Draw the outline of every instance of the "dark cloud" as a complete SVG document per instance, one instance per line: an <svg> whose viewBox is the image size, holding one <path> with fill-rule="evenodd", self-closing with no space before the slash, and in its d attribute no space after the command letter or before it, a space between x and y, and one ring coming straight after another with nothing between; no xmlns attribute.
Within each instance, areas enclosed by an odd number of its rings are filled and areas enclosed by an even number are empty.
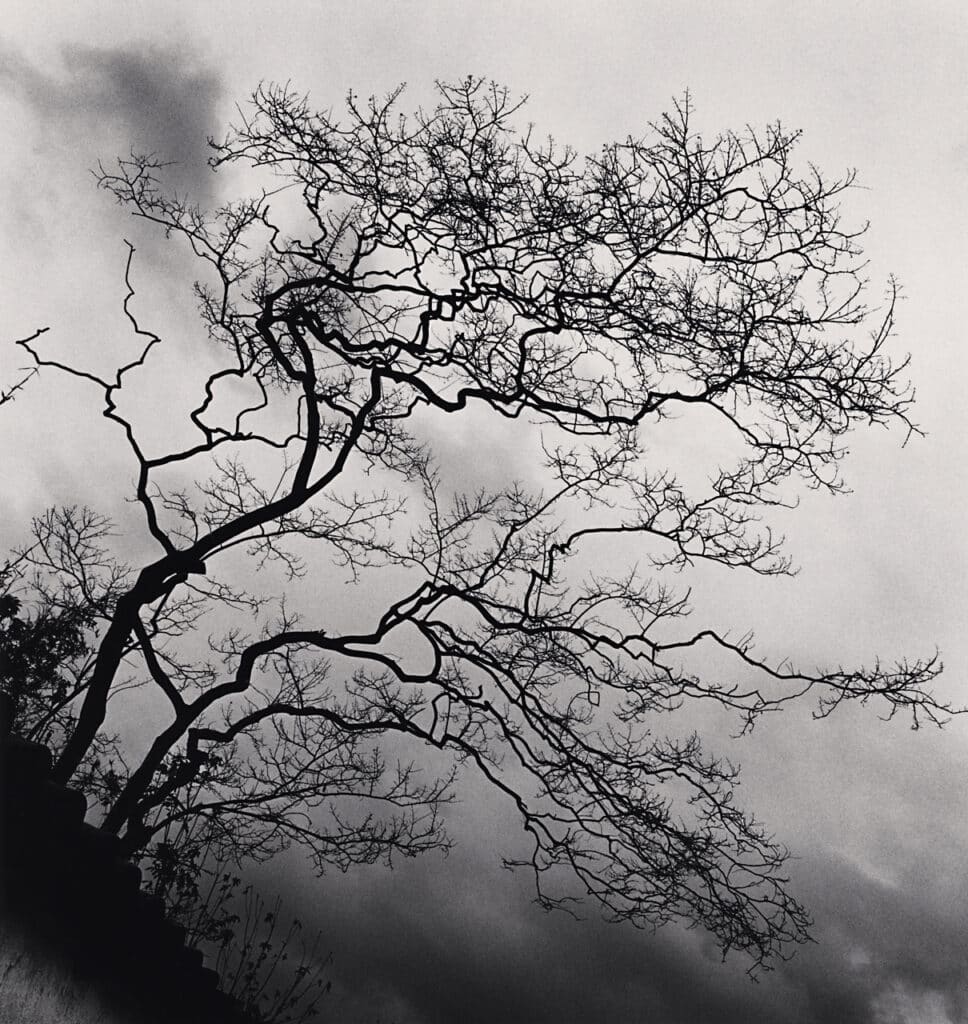
<svg viewBox="0 0 968 1024"><path fill-rule="evenodd" d="M756 1021L785 1024L916 1024L968 1020L968 924L957 880L933 869L902 888L871 877L858 866L820 851L795 864L794 886L816 915L816 943L800 948L792 960L752 981L746 974L747 962L737 955L724 962L702 931L668 927L653 934L602 921L591 904L579 922L561 913L545 914L529 902L528 878L500 870L497 850L485 844L470 848L466 842L447 859L431 857L402 864L393 873L361 871L320 881L291 879L286 901L323 932L336 958L331 973L337 986L326 1007L332 1017L348 1024L433 1024L503 1022L507 1024L641 1024L746 1024ZM261 884L278 887L280 864Z"/></svg>
<svg viewBox="0 0 968 1024"><path fill-rule="evenodd" d="M792 960L751 982L744 958L732 955L724 964L707 934L669 926L653 934L604 922L592 902L582 907L583 921L542 912L531 904L530 878L501 871L498 858L522 854L520 829L499 798L468 774L461 789L462 803L448 809L458 846L448 859L432 856L398 865L393 873L362 869L317 880L293 860L275 865L260 881L271 892L288 876L287 903L322 929L335 958L331 1017L347 1024L446 1024L451 1021L560 1024L608 1021L617 1024L945 1024L968 1021L968 914L964 913L968 874L961 864L958 833L944 826L959 801L956 772L936 778L923 734L875 725L861 709L821 727L791 715L775 736L760 732L759 778L769 778L780 805L762 800L768 819L797 852L789 864L792 890L813 913L815 943L799 948ZM823 745L815 760L830 767L829 775L810 769L804 735ZM883 759L860 751L864 739L877 740Z"/></svg>
<svg viewBox="0 0 968 1024"><path fill-rule="evenodd" d="M159 47L111 48L68 46L62 49L62 68L53 73L36 67L20 54L8 50L0 54L0 88L14 95L33 111L43 150L69 149L73 157L91 168L99 160L133 152L151 153L172 164L165 172L165 183L205 203L210 197L207 138L219 130L218 110L223 92L221 77L190 48L168 49Z"/></svg>

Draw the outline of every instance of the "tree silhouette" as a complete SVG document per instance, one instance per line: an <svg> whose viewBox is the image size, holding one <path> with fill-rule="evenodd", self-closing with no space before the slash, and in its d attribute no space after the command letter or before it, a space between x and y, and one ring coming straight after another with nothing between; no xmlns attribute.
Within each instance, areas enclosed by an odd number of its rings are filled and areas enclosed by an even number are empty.
<svg viewBox="0 0 968 1024"><path fill-rule="evenodd" d="M195 286L207 347L222 368L192 383L199 399L164 449L120 396L152 388L151 363L163 340L137 320L129 250L125 309L139 347L111 377L45 356L39 333L20 342L39 368L57 367L101 391L103 415L121 429L137 467L135 495L156 554L135 570L117 566L97 547L105 525L93 519L81 538L66 531L63 513L35 523L34 546L21 552L42 579L58 580L99 619L93 658L55 771L67 781L97 742L119 687L152 687L168 709L106 810L105 825L134 850L199 821L238 855L266 856L292 841L307 846L319 869L420 852L447 843L439 812L458 770L475 770L514 804L531 841L530 868L543 906L566 905L574 893L557 870L564 867L617 918L650 925L676 917L700 924L759 964L805 937L809 917L785 886L783 848L734 801L735 768L678 725L690 705L717 705L748 730L761 715L813 693L820 718L852 698L940 723L949 711L924 688L940 670L936 658L834 671L795 668L708 626L691 626L685 577L699 564L775 576L792 570L767 517L804 486L838 492L846 432L875 423L914 432L905 360L891 361L894 286L879 312L866 304L859 232L843 226L837 207L854 176L831 180L793 163L798 136L777 126L702 139L684 99L646 133L585 157L514 125L521 103L493 83L439 84L436 109L400 115L400 90L381 101L349 97L341 121L285 87L261 86L239 123L213 149L212 167L246 166L260 191L208 213L160 187L160 161L135 155L99 172L99 184L136 216L185 241L205 278ZM525 471L508 470L503 485L460 487L497 423L514 426ZM672 419L718 463L708 476L657 461ZM341 627L334 564L368 603L352 631ZM238 580L243 556L251 579L286 575L290 605ZM212 607L237 618L206 651L199 624ZM443 450L456 424L483 439L466 443L459 475ZM289 611L296 593L317 586L311 618Z"/></svg>
<svg viewBox="0 0 968 1024"><path fill-rule="evenodd" d="M90 601L79 602L67 587L51 586L38 574L31 581L32 613L12 591L24 582L24 571L40 553L35 545L0 567L0 689L8 698L5 714L10 714L9 729L22 737L43 744L55 751L62 749L76 724L75 704L85 691L93 659L93 637L96 625L96 609ZM90 745L73 780L85 794L105 805L118 795L126 769L117 736L101 730ZM66 530L73 556L93 565L92 551L82 539L86 532L97 535L107 529L107 522L86 510L51 510L33 523L38 535L57 519Z"/></svg>

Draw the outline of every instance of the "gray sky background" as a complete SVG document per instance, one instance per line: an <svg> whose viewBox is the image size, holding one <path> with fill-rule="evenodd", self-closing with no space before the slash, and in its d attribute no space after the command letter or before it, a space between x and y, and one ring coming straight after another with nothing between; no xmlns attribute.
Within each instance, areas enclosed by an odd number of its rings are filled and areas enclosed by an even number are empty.
<svg viewBox="0 0 968 1024"><path fill-rule="evenodd" d="M848 219L872 224L866 241L873 295L893 272L904 286L896 349L912 351L920 420L929 435L901 449L898 435L856 436L845 474L855 493L837 500L810 495L781 522L802 573L792 581L739 581L696 598L697 611L724 628L754 628L765 649L821 665L942 650L948 671L940 689L957 702L968 703L964 400L968 151L968 16L958 2L652 2L366 2L42 3L12 0L0 31L0 301L3 340L49 325L48 346L105 367L131 342L120 313L126 236L141 244L137 227L96 190L88 170L100 159L147 147L180 162L171 181L207 202L234 182L204 175L205 135L217 133L260 80L289 80L322 107L338 106L349 87L365 95L408 81L411 103L430 99L433 80L483 73L530 97L528 118L581 152L642 129L689 87L702 125L710 130L778 120L805 131L799 154L833 176L857 166L862 184L844 203ZM464 1021L709 1023L714 1022L945 1024L968 1021L968 720L938 733L878 721L876 709L852 709L824 723L812 723L807 709L772 719L724 751L744 765L744 797L799 857L790 865L797 892L814 913L817 943L753 985L739 959L722 964L705 935L668 928L654 935L602 923L591 906L580 923L532 907L527 882L499 869L499 859L518 843L509 811L492 796L470 788L453 816L459 847L451 856L316 881L297 859L265 872L266 887L284 890L296 911L323 929L336 956L333 1019L428 1024ZM120 494L130 475L115 437L83 389L47 374L0 414L0 542L13 543L27 517L54 501L86 501L127 522ZM195 335L177 253L146 244L134 268L148 325L163 330L174 356L157 371L170 374ZM8 381L23 359L7 344L0 346L0 381Z"/></svg>

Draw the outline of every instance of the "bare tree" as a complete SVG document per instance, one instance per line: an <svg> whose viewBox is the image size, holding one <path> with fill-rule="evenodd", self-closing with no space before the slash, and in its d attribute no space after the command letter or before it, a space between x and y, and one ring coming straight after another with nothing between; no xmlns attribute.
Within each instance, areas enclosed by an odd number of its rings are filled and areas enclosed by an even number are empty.
<svg viewBox="0 0 968 1024"><path fill-rule="evenodd" d="M53 751L61 750L76 726L76 705L85 692L93 659L98 617L105 618L110 602L112 581L99 575L105 551L96 542L110 531L108 521L89 510L70 508L48 511L32 523L35 542L0 567L0 690L7 696L4 712L10 716L7 726L22 737L47 745ZM102 729L89 747L73 778L73 784L104 806L117 796L127 769L118 736ZM86 574L86 587L74 588L55 573L38 571L44 560L54 559L61 568L68 563L81 567ZM19 590L30 594L29 610L15 593Z"/></svg>
<svg viewBox="0 0 968 1024"><path fill-rule="evenodd" d="M720 706L748 730L762 714L814 693L819 718L851 698L940 724L950 710L925 689L941 668L935 659L830 671L795 668L707 625L691 626L683 574L702 564L775 576L792 568L767 520L772 507L794 503L798 485L838 492L844 435L858 425L913 426L905 360L890 359L894 288L879 312L866 305L860 233L843 226L837 207L854 176L831 180L793 163L798 137L777 125L704 139L693 130L688 99L636 138L584 157L514 125L521 104L496 85L474 79L439 87L437 108L403 117L399 90L381 102L349 96L341 121L284 87L262 87L213 155L213 167L248 166L261 191L208 214L160 187L156 159L134 156L99 172L99 183L137 216L186 241L206 276L195 288L210 347L224 358L222 368L199 382L189 441L159 450L120 407L120 393L151 387L151 361L162 339L137 321L129 256L125 309L140 347L112 377L47 357L36 336L19 342L40 368L57 367L101 391L103 414L123 431L138 470L135 492L156 555L135 571L103 567L94 599L102 626L56 774L70 779L96 742L119 686L153 687L169 711L106 811L105 824L134 850L198 821L240 854L263 856L293 841L308 846L319 868L418 852L447 842L437 809L452 791L447 764L475 769L515 805L532 844L528 865L544 906L567 904L575 888L558 884L564 867L617 918L648 925L679 917L711 929L725 951L740 948L759 964L805 937L809 919L783 879L784 849L734 802L735 769L677 723L694 703ZM523 452L543 452L525 478L462 492L435 444L455 415L479 425L513 420ZM721 461L705 484L657 463L666 419L676 412ZM28 554L39 576L63 581L80 598L91 577L57 517L36 524L47 545ZM280 568L296 588L315 585L326 602L306 621L237 579L241 556L269 575ZM340 626L335 588L319 589L332 563L368 594L370 611L350 633ZM204 654L197 628L210 608L239 618Z"/></svg>

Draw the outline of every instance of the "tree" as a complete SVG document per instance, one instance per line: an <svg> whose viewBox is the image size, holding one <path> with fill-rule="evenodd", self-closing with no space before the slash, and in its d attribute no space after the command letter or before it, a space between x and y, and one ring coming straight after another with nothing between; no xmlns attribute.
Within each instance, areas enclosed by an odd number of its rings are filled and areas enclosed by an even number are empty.
<svg viewBox="0 0 968 1024"><path fill-rule="evenodd" d="M107 531L107 523L87 510L53 510L33 523L35 544L14 561L0 567L0 624L0 696L6 697L0 708L7 729L59 752L74 726L71 704L83 692L92 654L91 636L96 607L103 608L105 595L94 573L106 553L93 542ZM165 831L140 855L148 892L163 899L168 914L185 928L187 943L210 956L223 988L254 1019L273 1024L296 1024L312 1019L330 986L323 973L331 958L320 956L320 934L309 945L302 940L302 923L296 918L282 924L280 897L269 903L232 871L223 856L224 846L211 851L219 836L202 817ZM83 602L67 587L52 593L40 575L35 575L31 589L37 605L33 615L24 614L20 600L8 590L22 582L24 563L57 554L57 535L65 539L71 554L89 573ZM118 796L127 768L116 736L98 735L72 782L86 797L106 807Z"/></svg>
<svg viewBox="0 0 968 1024"><path fill-rule="evenodd" d="M819 718L852 698L939 724L951 710L926 689L941 668L935 658L833 671L797 669L709 626L690 627L687 580L701 565L777 576L792 569L767 519L773 507L794 504L798 485L839 492L844 437L854 426L887 425L914 432L905 360L891 361L894 286L879 313L866 304L859 232L843 227L837 207L854 176L831 180L793 163L798 136L775 125L705 140L693 130L688 99L636 138L584 158L513 124L521 104L493 83L441 84L435 110L399 115L400 92L364 103L351 93L341 121L284 87L260 87L248 112L213 149L212 167L247 166L262 190L208 213L161 188L159 160L135 155L99 172L99 184L136 216L185 241L207 277L195 286L208 346L223 365L197 384L188 442L150 443L120 395L152 384L150 367L162 340L135 317L130 248L124 307L139 347L112 377L45 356L38 334L19 342L39 368L56 367L101 391L103 415L121 428L137 467L136 495L155 554L135 571L107 570L95 655L55 772L67 781L97 741L119 687L138 685L143 702L162 698L168 710L104 816L132 851L200 821L235 855L265 856L291 841L307 845L320 871L446 844L439 808L452 792L453 770L425 777L419 766L475 770L515 805L529 838L538 901L550 908L573 898L558 869L565 868L616 917L644 925L685 918L760 964L805 937L809 919L782 877L786 852L734 800L735 769L675 723L694 705L716 705L750 729L762 714L815 693ZM513 424L523 456L540 453L524 478L462 492L437 442L461 421ZM336 598L305 621L289 610L296 594L336 564L371 602L355 629L341 627ZM705 483L656 463L666 424L676 412L719 462ZM78 589L85 556L69 541L31 564ZM243 553L268 580L281 571L289 581L289 604L237 582ZM203 657L198 625L211 609L238 617ZM39 532L64 539L55 516ZM251 635L240 625L250 613L261 623ZM700 651L715 670L689 667Z"/></svg>
<svg viewBox="0 0 968 1024"><path fill-rule="evenodd" d="M0 689L8 698L4 713L10 715L9 728L24 738L47 745L53 752L61 749L77 724L73 707L86 688L88 674L93 663L93 633L98 604L104 611L103 592L96 597L90 585L81 599L67 586L50 586L39 573L34 575L29 588L34 600L34 614L27 613L13 591L24 582L25 567L43 558L42 552L55 522L62 528L61 536L72 556L93 574L102 551L87 542L107 530L108 522L84 509L51 510L33 523L37 543L0 567ZM101 730L90 745L75 775L75 784L95 801L105 804L118 795L125 767L117 736Z"/></svg>

